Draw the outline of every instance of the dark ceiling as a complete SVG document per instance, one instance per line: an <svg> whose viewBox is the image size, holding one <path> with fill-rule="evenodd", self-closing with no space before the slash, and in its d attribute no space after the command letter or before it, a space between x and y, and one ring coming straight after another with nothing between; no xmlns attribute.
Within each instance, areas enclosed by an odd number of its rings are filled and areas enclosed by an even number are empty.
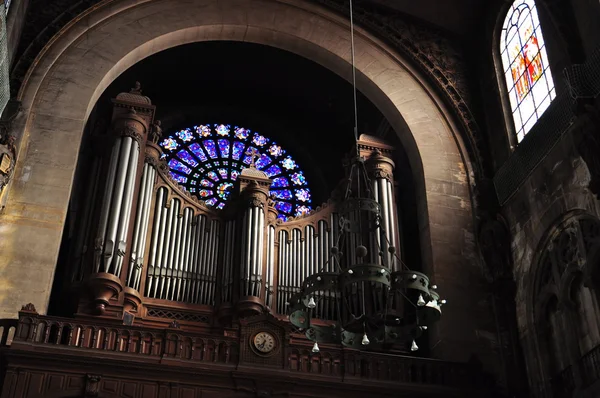
<svg viewBox="0 0 600 398"><path fill-rule="evenodd" d="M369 0L370 2L390 8L399 11L460 36L464 36L472 33L483 17L487 6L493 1L490 0Z"/></svg>
<svg viewBox="0 0 600 398"><path fill-rule="evenodd" d="M114 98L119 92L128 90L137 79L142 83L143 91L157 107L157 118L161 119L166 134L198 124L222 123L245 127L270 137L288 150L304 170L312 187L316 205L326 200L343 175L341 160L353 145L352 87L349 83L316 63L291 53L266 46L237 42L205 42L185 45L158 53L136 64L116 79L103 95L99 103L104 112L110 112L110 98ZM384 119L378 110L359 93L358 102L360 132L374 133Z"/></svg>

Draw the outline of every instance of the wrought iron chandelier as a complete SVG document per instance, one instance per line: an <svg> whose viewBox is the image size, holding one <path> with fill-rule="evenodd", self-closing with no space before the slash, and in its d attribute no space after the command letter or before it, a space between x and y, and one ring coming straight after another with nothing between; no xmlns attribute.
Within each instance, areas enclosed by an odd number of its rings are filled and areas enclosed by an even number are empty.
<svg viewBox="0 0 600 398"><path fill-rule="evenodd" d="M324 260L334 272L319 272L308 276L302 283L300 291L289 299L289 318L291 323L314 342L312 352L319 352L319 343L337 343L347 347L358 349L367 348L382 349L399 345L410 346L411 351L419 350L415 340L441 317L441 307L446 301L440 299L436 286L431 284L428 276L423 273L410 270L402 261L394 244L394 239L390 239L389 222L384 219L381 201L377 194L377 186L370 178L367 169L369 162L376 162L382 155L376 151L369 154L360 151L358 134L355 67L354 58L354 30L352 14L352 0L350 0L350 13L352 74L354 94L354 130L356 150L351 159L344 196L337 208L339 216L339 237L329 249L329 257ZM311 319L320 300L333 298L337 304L334 318L327 321Z"/></svg>

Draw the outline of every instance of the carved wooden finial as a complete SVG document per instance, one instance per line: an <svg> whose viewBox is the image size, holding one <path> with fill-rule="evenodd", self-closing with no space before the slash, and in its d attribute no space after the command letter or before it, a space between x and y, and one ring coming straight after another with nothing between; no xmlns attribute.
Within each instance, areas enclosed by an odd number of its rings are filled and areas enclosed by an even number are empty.
<svg viewBox="0 0 600 398"><path fill-rule="evenodd" d="M130 89L130 93L134 94L141 95L142 93L141 83L138 81L136 81L134 87Z"/></svg>
<svg viewBox="0 0 600 398"><path fill-rule="evenodd" d="M33 303L29 303L27 304L22 306L21 311L24 312L28 312L37 313L37 311Z"/></svg>

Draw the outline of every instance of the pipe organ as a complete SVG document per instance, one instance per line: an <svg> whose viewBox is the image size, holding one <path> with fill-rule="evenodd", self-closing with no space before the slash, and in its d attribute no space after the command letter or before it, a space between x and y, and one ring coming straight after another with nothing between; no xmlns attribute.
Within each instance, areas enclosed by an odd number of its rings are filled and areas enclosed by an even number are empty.
<svg viewBox="0 0 600 398"><path fill-rule="evenodd" d="M82 286L78 312L107 317L119 317L125 312L133 314L136 322L145 322L149 308L175 308L212 315L223 322L234 318L268 311L286 317L290 298L300 290L302 282L310 275L320 272L334 272L339 265L331 261L331 249L339 245L340 235L362 212L344 212L333 199L308 214L283 221L277 218L277 211L269 194L270 178L252 164L241 171L228 206L222 210L215 210L181 187L170 177L168 165L161 161L162 150L156 143L160 128L153 122L154 108L149 99L135 89L128 93L122 93L115 99L112 126L103 138L109 140L105 152L91 161L93 173L89 181L87 206L82 213L79 238L72 255L72 272L74 284ZM387 267L392 264L391 256L377 256L379 252L400 251L394 194L392 148L374 137L361 135L358 145L370 178L369 186L349 187L353 189L371 189L382 210L381 218L359 220L381 232L369 235L368 248L372 264L383 261ZM337 318L340 306L338 292L317 292L312 316L325 320ZM358 242L346 242L340 249L355 257ZM357 296L361 288L354 286Z"/></svg>

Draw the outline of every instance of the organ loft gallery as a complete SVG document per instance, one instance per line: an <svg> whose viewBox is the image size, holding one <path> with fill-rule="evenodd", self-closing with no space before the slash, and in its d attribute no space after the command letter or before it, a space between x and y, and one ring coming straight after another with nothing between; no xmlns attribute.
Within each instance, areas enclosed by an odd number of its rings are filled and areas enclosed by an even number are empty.
<svg viewBox="0 0 600 398"><path fill-rule="evenodd" d="M0 7L0 397L248 398L405 397L592 398L600 396L600 161L600 24L600 3L589 0L285 0L3 0Z"/></svg>

